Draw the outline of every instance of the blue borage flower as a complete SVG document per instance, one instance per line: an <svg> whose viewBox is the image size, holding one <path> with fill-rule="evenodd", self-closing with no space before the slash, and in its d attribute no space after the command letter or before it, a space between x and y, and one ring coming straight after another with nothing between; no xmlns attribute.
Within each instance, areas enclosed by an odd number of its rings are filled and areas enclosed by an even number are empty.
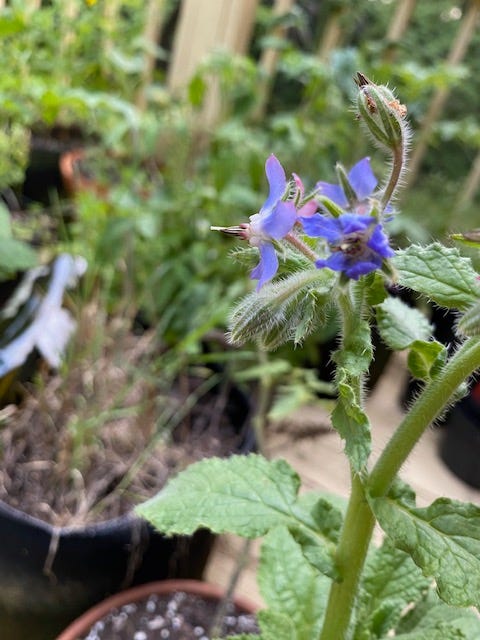
<svg viewBox="0 0 480 640"><path fill-rule="evenodd" d="M345 176L351 188L351 193L347 194L341 184L336 184L320 181L316 184L316 188L319 194L328 198L347 212L355 213L361 215L368 215L372 209L372 197L379 182L372 171L369 158L365 157L353 166L351 170ZM392 207L387 204L386 213L392 213Z"/></svg>
<svg viewBox="0 0 480 640"><path fill-rule="evenodd" d="M342 272L348 277L356 280L361 276L369 273L381 267L384 259L394 255L382 226L375 218L368 216L346 213L336 218L331 218L317 213L312 216L300 218L306 235L313 237L324 237L328 243L332 254L326 259L320 259L315 262L317 268L327 267L333 270Z"/></svg>
<svg viewBox="0 0 480 640"><path fill-rule="evenodd" d="M278 269L278 259L273 242L280 240L289 234L297 220L297 203L303 199L303 185L297 175L293 177L293 182L287 182L285 171L276 157L272 153L266 161L265 168L269 189L269 195L258 213L250 216L250 222L231 227L211 227L213 231L217 230L227 234L237 236L249 241L250 245L258 248L260 253L260 260L257 266L251 271L251 278L258 280L257 291L267 282L273 278ZM300 210L304 215L309 215L319 207L316 203L314 205L302 206ZM294 189L293 193L289 193L292 183Z"/></svg>
<svg viewBox="0 0 480 640"><path fill-rule="evenodd" d="M252 271L250 277L258 280L257 291L268 281L272 279L278 270L278 258L272 241L282 239L292 230L297 218L297 211L293 201L283 201L288 186L284 169L276 157L272 153L266 161L265 168L269 189L269 194L259 213L250 216L250 224L245 226L245 237L252 246L258 247L260 254L260 260L258 264Z"/></svg>

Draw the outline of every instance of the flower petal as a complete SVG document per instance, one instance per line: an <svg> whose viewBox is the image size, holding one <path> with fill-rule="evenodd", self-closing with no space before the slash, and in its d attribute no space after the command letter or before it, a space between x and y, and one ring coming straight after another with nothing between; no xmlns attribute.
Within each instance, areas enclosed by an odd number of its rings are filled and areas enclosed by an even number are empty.
<svg viewBox="0 0 480 640"><path fill-rule="evenodd" d="M325 216L317 213L309 217L302 217L300 220L307 236L316 237L320 236L326 238L329 242L334 243L340 239L343 235L342 225L339 219L328 218Z"/></svg>
<svg viewBox="0 0 480 640"><path fill-rule="evenodd" d="M352 167L352 168L348 174L349 181L357 196L358 201L362 201L371 196L376 187L378 182L371 168L370 162L370 158L365 157Z"/></svg>
<svg viewBox="0 0 480 640"><path fill-rule="evenodd" d="M343 234L348 234L365 231L368 227L376 222L375 218L371 217L354 214L347 213L340 216L338 220L342 227Z"/></svg>
<svg viewBox="0 0 480 640"><path fill-rule="evenodd" d="M267 199L261 208L260 213L264 213L268 212L272 209L276 202L278 202L284 194L287 182L285 172L282 166L275 155L271 154L267 160L265 166L265 170L270 189Z"/></svg>
<svg viewBox="0 0 480 640"><path fill-rule="evenodd" d="M263 233L277 240L282 238L290 232L297 218L296 208L293 202L286 202L280 201L269 214L264 217L261 222L261 229Z"/></svg>
<svg viewBox="0 0 480 640"><path fill-rule="evenodd" d="M257 291L267 282L273 278L278 269L278 258L274 246L270 243L263 243L259 246L260 256L260 261L256 267L252 271L250 275L251 279L258 279Z"/></svg>
<svg viewBox="0 0 480 640"><path fill-rule="evenodd" d="M297 216L300 217L309 217L313 216L313 214L317 212L318 208L318 203L314 200L312 199L302 206L297 212Z"/></svg>
<svg viewBox="0 0 480 640"><path fill-rule="evenodd" d="M344 269L345 274L350 278L357 280L360 276L365 275L377 269L381 266L382 262L382 258L373 254L370 256L371 260L353 261Z"/></svg>
<svg viewBox="0 0 480 640"><path fill-rule="evenodd" d="M381 256L385 258L392 257L395 253L389 245L389 240L383 230L382 225L377 225L374 230L367 242L367 246L375 252Z"/></svg>
<svg viewBox="0 0 480 640"><path fill-rule="evenodd" d="M319 268L326 267L335 271L344 271L348 266L348 261L346 255L340 251L336 251L329 256L327 260L317 260L315 264Z"/></svg>
<svg viewBox="0 0 480 640"><path fill-rule="evenodd" d="M344 208L348 206L348 200L343 190L340 185L334 184L329 183L320 181L316 185L316 189L319 190L319 194L328 198L341 207Z"/></svg>

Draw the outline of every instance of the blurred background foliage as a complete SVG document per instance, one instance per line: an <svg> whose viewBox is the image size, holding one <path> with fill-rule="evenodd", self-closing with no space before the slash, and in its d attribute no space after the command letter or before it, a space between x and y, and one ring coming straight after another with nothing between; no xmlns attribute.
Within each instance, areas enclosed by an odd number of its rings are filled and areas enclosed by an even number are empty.
<svg viewBox="0 0 480 640"><path fill-rule="evenodd" d="M156 3L142 0L94 1L51 0L47 2L11 0L0 11L0 32L3 69L0 79L0 189L11 220L3 224L2 239L11 237L36 248L38 261L48 260L62 250L80 254L90 262L82 294L87 297L99 292L109 313L130 313L138 322L157 327L162 340L182 353L200 353L204 335L224 327L232 302L252 287L245 267L231 259L232 241L209 231L210 225L238 224L257 211L266 197L265 158L275 152L288 173L296 171L309 189L319 180L334 180L334 165L340 159L348 167L368 153L380 180L384 173L383 158L367 144L351 111L355 72L359 69L376 82L394 86L408 111L414 132L413 152L435 95L444 91L442 107L430 126L425 154L397 202L404 213L393 223L398 245L408 241L446 240L451 231L465 231L478 225L479 194L471 171L480 148L478 97L480 93L480 29L465 36L465 55L452 58L452 48L470 11L478 11L478 1L439 0L411 2L413 10L397 41L389 36L395 16L408 0L297 0L280 16L273 1L259 1L249 48L245 56L218 50L201 62L184 92L169 91L168 71L181 0L157 1L162 10L161 38L148 39L149 12ZM35 163L45 166L47 152L60 154L79 145L90 148L86 172L109 183L108 188L81 191L72 199L58 180L49 186L44 176L41 195L31 188ZM222 105L214 124L204 122L202 115L214 78ZM2 252L0 263L2 277L15 277L18 267ZM275 72L266 74L262 61L267 50L275 53ZM464 198L468 176L473 181L468 198ZM311 358L318 361L318 345L312 346Z"/></svg>

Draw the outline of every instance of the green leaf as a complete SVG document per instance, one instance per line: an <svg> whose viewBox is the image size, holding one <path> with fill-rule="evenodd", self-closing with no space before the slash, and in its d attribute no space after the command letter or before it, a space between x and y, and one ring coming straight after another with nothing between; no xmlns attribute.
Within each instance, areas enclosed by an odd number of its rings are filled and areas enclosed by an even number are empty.
<svg viewBox="0 0 480 640"><path fill-rule="evenodd" d="M479 286L476 273L469 259L462 257L457 249L446 247L437 242L425 247L413 245L399 252L391 261L398 274L398 282L402 285L421 293L442 307L451 308L466 309L478 300L479 294Z"/></svg>
<svg viewBox="0 0 480 640"><path fill-rule="evenodd" d="M251 640L298 640L297 634L292 619L285 614L279 612L267 610L260 610L257 615L258 620L261 631L261 637L253 636Z"/></svg>
<svg viewBox="0 0 480 640"><path fill-rule="evenodd" d="M347 383L347 376L342 368L337 373L338 400L336 406L331 415L332 423L334 427L345 442L345 451L354 469L359 472L364 468L370 454L371 448L371 427L367 416L356 400L356 398L353 388Z"/></svg>
<svg viewBox="0 0 480 640"><path fill-rule="evenodd" d="M380 525L397 547L410 554L415 563L421 568L424 575L435 578L439 596L448 604L464 607L480 605L480 507L443 498L437 500L427 508L417 509L393 500L389 497L372 499L372 507Z"/></svg>
<svg viewBox="0 0 480 640"><path fill-rule="evenodd" d="M38 259L34 250L29 245L14 238L8 238L4 237L0 239L0 278L4 278L19 271L24 271L31 268L37 264Z"/></svg>
<svg viewBox="0 0 480 640"><path fill-rule="evenodd" d="M373 638L382 637L395 627L405 608L422 599L424 594L429 589L430 579L423 577L420 570L413 562L408 554L392 546L387 539L380 548L375 550L369 559L362 580L355 635L355 640L365 637L366 632L371 633Z"/></svg>
<svg viewBox="0 0 480 640"><path fill-rule="evenodd" d="M401 299L392 297L387 299L376 307L376 315L379 332L383 340L388 347L394 350L402 350L408 348L415 340L427 340L432 334L433 328L424 315L420 311L405 304Z"/></svg>
<svg viewBox="0 0 480 640"><path fill-rule="evenodd" d="M311 511L311 505L298 498L300 483L299 477L284 460L268 461L262 457L254 454L247 456L233 456L227 459L212 458L203 460L190 466L167 484L159 494L138 507L137 513L148 520L158 529L168 534L190 534L199 528L206 527L217 533L231 532L244 537L253 538L264 535L270 530L281 525L315 539L318 547L323 547L323 570L331 575L335 574L332 557L335 548L330 520L324 534Z"/></svg>
<svg viewBox="0 0 480 640"><path fill-rule="evenodd" d="M285 527L278 527L268 534L262 544L258 574L259 587L262 595L269 608L274 612L286 615L290 618L296 631L296 640L317 640L319 635L322 617L326 604L330 581L312 568L303 555L301 548ZM266 632L262 624L262 635Z"/></svg>
<svg viewBox="0 0 480 640"><path fill-rule="evenodd" d="M459 630L445 623L440 623L433 628L427 628L404 634L395 635L395 640L466 640L464 634Z"/></svg>
<svg viewBox="0 0 480 640"><path fill-rule="evenodd" d="M371 363L373 355L373 351L371 341L371 333L369 323L365 320L357 319L354 328L344 338L341 348L334 353L332 357L339 367L343 367L349 378L359 376L367 372Z"/></svg>
<svg viewBox="0 0 480 640"><path fill-rule="evenodd" d="M436 341L425 342L420 340L412 343L407 360L408 367L413 377L424 381L428 381L436 377L441 370L445 363L448 355L446 347L442 344Z"/></svg>

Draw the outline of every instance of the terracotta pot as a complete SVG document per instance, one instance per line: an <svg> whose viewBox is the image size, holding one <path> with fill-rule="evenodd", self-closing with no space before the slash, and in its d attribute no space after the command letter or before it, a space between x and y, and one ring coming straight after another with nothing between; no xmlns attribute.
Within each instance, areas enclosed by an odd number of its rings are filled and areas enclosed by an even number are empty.
<svg viewBox="0 0 480 640"><path fill-rule="evenodd" d="M108 193L108 189L107 185L101 183L93 177L82 171L81 162L85 159L86 155L84 149L76 149L65 152L60 156L59 165L60 173L64 189L67 194L72 197L81 191L89 191L95 193L98 197L103 197Z"/></svg>
<svg viewBox="0 0 480 640"><path fill-rule="evenodd" d="M208 600L221 601L224 592L221 588L204 582L193 580L169 580L160 582L155 582L130 589L109 598L90 609L71 624L55 640L77 640L81 635L86 635L94 624L114 609L118 609L125 605L147 598L151 595L167 595L178 591L198 596ZM242 597L235 597L233 601L235 605L243 614L254 614L258 608L255 604Z"/></svg>

